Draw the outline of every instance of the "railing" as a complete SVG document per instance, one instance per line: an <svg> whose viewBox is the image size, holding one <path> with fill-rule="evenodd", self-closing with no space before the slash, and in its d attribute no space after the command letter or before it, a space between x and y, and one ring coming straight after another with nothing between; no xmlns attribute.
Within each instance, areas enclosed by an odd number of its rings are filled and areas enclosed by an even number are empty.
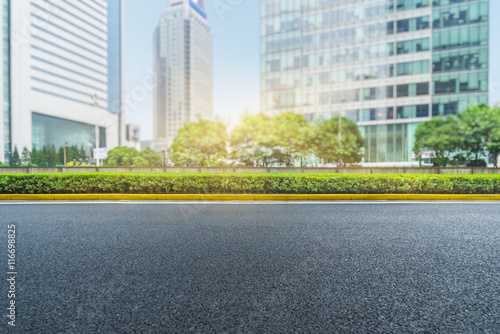
<svg viewBox="0 0 500 334"><path fill-rule="evenodd" d="M346 174L350 173L355 174L500 174L500 168L486 168L482 167L474 168L471 167L461 168L396 167L362 167L340 168L320 168L306 167L302 168L254 167L152 167L0 167L0 174L26 174L49 173L80 173L103 172L110 173L114 172L127 173L337 173Z"/></svg>

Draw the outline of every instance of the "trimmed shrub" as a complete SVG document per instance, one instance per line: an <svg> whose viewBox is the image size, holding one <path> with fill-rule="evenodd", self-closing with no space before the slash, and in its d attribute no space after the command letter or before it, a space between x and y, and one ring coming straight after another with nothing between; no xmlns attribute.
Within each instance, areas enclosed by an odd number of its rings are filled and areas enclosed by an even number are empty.
<svg viewBox="0 0 500 334"><path fill-rule="evenodd" d="M365 175L351 174L279 174L236 174L159 173L69 173L67 174L10 174L0 175L0 194L92 194L96 193L139 194L500 194L500 175L424 175L402 174Z"/></svg>

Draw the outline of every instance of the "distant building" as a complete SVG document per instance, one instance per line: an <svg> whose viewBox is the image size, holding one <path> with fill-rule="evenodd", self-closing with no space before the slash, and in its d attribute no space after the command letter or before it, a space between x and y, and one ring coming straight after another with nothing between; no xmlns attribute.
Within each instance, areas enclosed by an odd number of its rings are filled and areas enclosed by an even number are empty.
<svg viewBox="0 0 500 334"><path fill-rule="evenodd" d="M0 82L3 101L3 125L0 130L0 161L8 161L16 146L19 151L53 145L58 149L66 144L88 147L89 143L94 147L111 148L120 145L123 135L121 122L122 98L122 42L123 0L64 1L50 0L13 1L4 0L0 6L3 40L0 67L3 78Z"/></svg>
<svg viewBox="0 0 500 334"><path fill-rule="evenodd" d="M340 113L358 124L365 141L364 162L393 165L410 163L417 160L412 153L416 129L419 124L432 118L464 111L468 105L488 103L492 88L489 84L490 71L489 60L489 0L456 1L448 0L375 0L355 1L351 0L321 1L300 0L294 1L261 0L261 109L267 113L290 111L303 114L309 120L336 117Z"/></svg>
<svg viewBox="0 0 500 334"><path fill-rule="evenodd" d="M125 141L124 146L131 147L135 148L139 150L141 149L141 134L140 127L137 125L130 124L126 124L125 129Z"/></svg>
<svg viewBox="0 0 500 334"><path fill-rule="evenodd" d="M164 11L154 35L154 65L156 76L156 85L154 97L154 138L155 146L170 146L179 130L186 122L194 122L200 119L213 119L212 38L202 0L172 0L169 5Z"/></svg>

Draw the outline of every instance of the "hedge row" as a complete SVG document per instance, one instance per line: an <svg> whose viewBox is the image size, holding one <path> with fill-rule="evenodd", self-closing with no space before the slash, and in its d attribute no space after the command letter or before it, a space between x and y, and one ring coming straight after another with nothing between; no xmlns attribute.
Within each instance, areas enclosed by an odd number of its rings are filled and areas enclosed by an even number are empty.
<svg viewBox="0 0 500 334"><path fill-rule="evenodd" d="M92 194L96 193L137 194L500 194L500 175L421 175L399 174L368 175L350 174L244 174L154 173L84 173L70 174L12 174L0 175L0 194Z"/></svg>

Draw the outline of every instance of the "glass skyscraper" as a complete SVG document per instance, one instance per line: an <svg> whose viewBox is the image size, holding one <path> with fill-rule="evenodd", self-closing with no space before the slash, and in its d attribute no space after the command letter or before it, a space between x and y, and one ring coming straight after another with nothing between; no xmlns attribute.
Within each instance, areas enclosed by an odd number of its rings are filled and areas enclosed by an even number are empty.
<svg viewBox="0 0 500 334"><path fill-rule="evenodd" d="M10 158L10 152L12 152L11 143L11 106L10 102L11 98L10 93L10 0L2 0L2 10L3 14L0 19L2 20L1 26L2 28L2 51L1 55L3 61L1 62L2 76L3 80L0 84L2 88L3 106L2 110L3 112L3 126L0 130L1 135L0 141L3 140L3 144L0 148L0 162L2 160L9 162Z"/></svg>
<svg viewBox="0 0 500 334"><path fill-rule="evenodd" d="M389 164L406 164L416 160L412 153L415 130L420 123L434 117L457 113L466 109L468 105L489 103L489 2L485 0L369 0L362 1L330 0L261 0L261 109L267 113L290 111L303 114L309 120L336 117L340 114L358 123L365 140L364 163Z"/></svg>
<svg viewBox="0 0 500 334"><path fill-rule="evenodd" d="M208 23L203 0L180 0L170 2L169 6L163 12L159 23L154 35L154 59L155 79L156 83L154 97L154 140L151 146L156 149L164 149L171 145L180 128L184 126L184 122L196 122L199 118L209 120L213 119L213 100L212 37Z"/></svg>
<svg viewBox="0 0 500 334"><path fill-rule="evenodd" d="M20 153L25 147L29 149L55 146L56 150L66 144L96 148L112 148L121 144L122 133L122 48L123 0L92 0L70 1L48 0L14 1L3 0L2 12L3 42L3 108L0 161L9 161L9 156L17 148Z"/></svg>

